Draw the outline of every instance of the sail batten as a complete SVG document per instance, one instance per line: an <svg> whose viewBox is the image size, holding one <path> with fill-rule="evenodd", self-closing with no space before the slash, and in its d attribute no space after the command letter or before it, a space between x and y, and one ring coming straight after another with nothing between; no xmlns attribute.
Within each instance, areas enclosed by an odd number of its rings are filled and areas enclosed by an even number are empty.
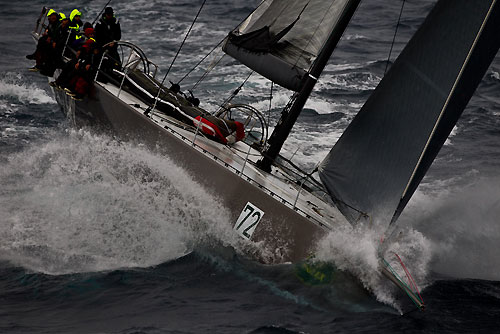
<svg viewBox="0 0 500 334"><path fill-rule="evenodd" d="M226 53L276 83L290 90L300 91L303 77L309 70L341 18L346 6L354 0L264 0L261 4L237 29L230 33L224 44L223 49ZM287 69L272 67L277 63L286 65ZM284 71L287 75L279 74Z"/></svg>
<svg viewBox="0 0 500 334"><path fill-rule="evenodd" d="M339 202L339 208L353 221L358 214L342 203L346 203L378 219L395 221L405 207L453 128L500 46L498 31L500 24L500 10L496 0L440 0L357 115L320 166L320 176L333 198Z"/></svg>

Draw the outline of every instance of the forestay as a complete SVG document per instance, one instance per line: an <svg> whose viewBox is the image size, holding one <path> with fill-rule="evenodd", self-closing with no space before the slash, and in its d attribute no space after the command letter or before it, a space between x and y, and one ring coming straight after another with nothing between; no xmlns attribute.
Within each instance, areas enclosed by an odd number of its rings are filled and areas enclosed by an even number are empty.
<svg viewBox="0 0 500 334"><path fill-rule="evenodd" d="M320 177L341 210L352 221L357 220L360 211L383 221L396 220L421 181L461 114L498 50L500 45L500 9L496 0L440 0L357 115L320 166ZM350 205L359 211L351 210Z"/></svg>
<svg viewBox="0 0 500 334"><path fill-rule="evenodd" d="M303 76L309 69L320 52L329 36L339 21L350 2L359 2L350 0L312 0L308 1L298 0L264 0L256 10L235 30L229 34L223 48L225 52L257 72L278 84L291 90L299 91L302 85Z"/></svg>

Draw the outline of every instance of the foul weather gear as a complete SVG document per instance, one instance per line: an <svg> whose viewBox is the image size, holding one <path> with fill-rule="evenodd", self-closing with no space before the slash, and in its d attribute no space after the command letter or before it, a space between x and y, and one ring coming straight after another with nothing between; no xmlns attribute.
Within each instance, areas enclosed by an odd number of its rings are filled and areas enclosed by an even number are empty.
<svg viewBox="0 0 500 334"><path fill-rule="evenodd" d="M104 13L100 20L97 24L95 29L96 39L101 46L114 41L119 41L121 38L121 29L119 21L114 16L109 20Z"/></svg>
<svg viewBox="0 0 500 334"><path fill-rule="evenodd" d="M111 7L107 7L105 12L102 16L100 20L96 25L95 30L95 37L97 42L99 46L103 46L114 41L119 41L121 38L121 29L119 21L113 16L111 16L113 12ZM115 44L106 46L107 54L107 60L104 68L121 68L120 57L118 51L118 47L116 43Z"/></svg>
<svg viewBox="0 0 500 334"><path fill-rule="evenodd" d="M75 9L71 12L70 16L70 20L73 22L75 17L78 16L82 17L80 16L82 16L81 12L77 9Z"/></svg>
<svg viewBox="0 0 500 334"><path fill-rule="evenodd" d="M53 14L56 14L57 16L57 12L53 9L50 9L47 14L47 17L49 17Z"/></svg>

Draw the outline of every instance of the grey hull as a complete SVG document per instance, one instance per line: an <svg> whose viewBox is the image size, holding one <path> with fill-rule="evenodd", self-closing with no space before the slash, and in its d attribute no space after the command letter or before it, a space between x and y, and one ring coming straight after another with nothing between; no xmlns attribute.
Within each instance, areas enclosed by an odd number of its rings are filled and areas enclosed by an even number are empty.
<svg viewBox="0 0 500 334"><path fill-rule="evenodd" d="M123 140L144 144L150 149L167 156L190 173L195 181L216 197L230 212L231 220L235 223L246 204L250 202L265 213L250 240L260 242L259 247L264 249L264 254L275 254L271 258L261 259L267 262L297 262L310 256L318 240L327 233L328 228L297 213L298 209L294 209L287 206L284 199L265 192L260 187L248 182L244 176L220 165L217 161L217 157L204 154L193 147L130 106L98 84L95 84L91 96L81 101L72 100L62 91L55 91L57 101L69 119L78 127L89 125L105 131L109 131Z"/></svg>

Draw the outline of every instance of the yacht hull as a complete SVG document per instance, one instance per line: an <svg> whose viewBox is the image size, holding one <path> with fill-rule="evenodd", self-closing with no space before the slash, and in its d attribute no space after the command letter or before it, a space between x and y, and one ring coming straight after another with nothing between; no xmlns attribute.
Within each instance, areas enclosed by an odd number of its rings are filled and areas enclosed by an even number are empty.
<svg viewBox="0 0 500 334"><path fill-rule="evenodd" d="M183 168L203 187L227 208L230 214L231 222L235 224L248 203L261 210L263 215L250 240L258 243L262 252L257 255L261 261L272 263L300 261L310 256L319 239L327 233L328 228L310 220L297 212L298 210L285 205L286 200L263 191L262 188L249 182L246 176L231 169L229 164L228 168L221 166L216 155L210 156L194 147L134 108L96 83L90 96L81 101L73 100L61 90L54 90L58 103L69 120L77 127L90 126L112 134L123 140L146 145L150 149L166 156ZM261 175L265 178L264 171Z"/></svg>

